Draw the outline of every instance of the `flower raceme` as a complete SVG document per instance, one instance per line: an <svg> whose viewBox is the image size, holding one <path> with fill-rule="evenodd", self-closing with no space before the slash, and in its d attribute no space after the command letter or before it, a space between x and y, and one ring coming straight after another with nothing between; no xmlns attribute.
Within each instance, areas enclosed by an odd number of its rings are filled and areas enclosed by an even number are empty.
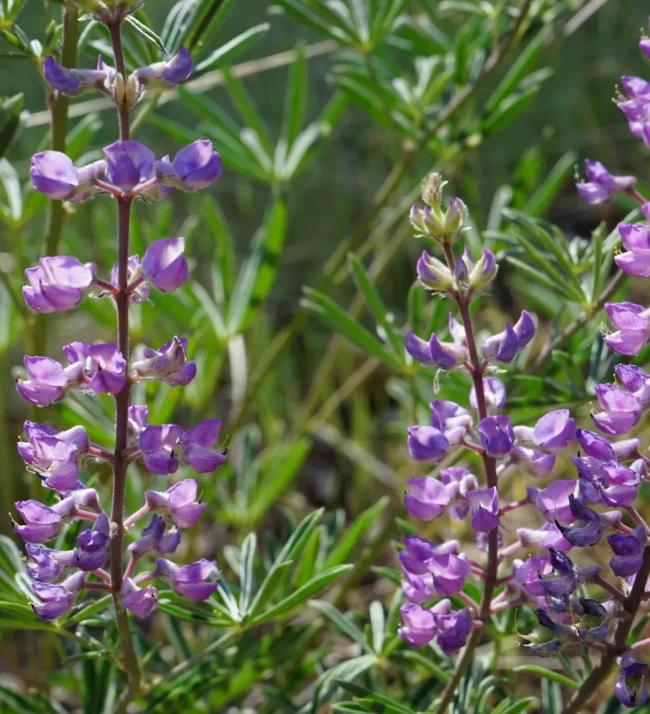
<svg viewBox="0 0 650 714"><path fill-rule="evenodd" d="M406 603L402 608L401 638L415 647L426 647L434 641L449 655L468 645L463 662L479 640L469 636L473 628L483 626L489 614L523 602L536 608L542 634L526 646L540 656L554 656L573 643L605 653L614 645L615 632L631 617L621 606L648 557L650 531L634 508L640 486L648 477L649 457L641 455L639 439L625 437L650 407L650 375L632 364L616 366L617 384L598 384L595 389L599 407L592 415L595 430L579 429L568 408L545 413L534 425L513 425L508 415L502 412L508 401L503 381L490 373L499 364L509 364L534 339L535 319L524 310L519 320L483 342L478 355L469 348L476 343L468 309L476 280L469 277L475 265L466 255L454 256L452 243L460 236L443 228L446 215L440 208L443 183L428 185L428 210L413 209L411 219L419 233L442 245L446 262L426 252L418 261L416 272L424 287L457 303L462 321L450 314L448 334L433 334L427 341L410 332L405 336L405 350L419 364L469 373L467 400L474 414L461 403L441 400L431 402L431 424L408 427L407 443L411 458L431 469L455 452L467 450L482 457L487 479L460 464L409 479L403 502L410 517L427 522L449 516L455 520L467 520L476 534L478 550L489 554L486 567L468 559L455 540L439 544L409 535L399 553ZM604 338L607 344L620 353L634 355L649 341L650 324L644 307L630 303L606 304L606 309L617 332ZM524 499L508 504L499 493L499 479L508 469L523 468L534 477L551 477L558 455L569 452L577 477L551 480L540 487L529 485ZM590 204L609 200L618 193L634 193L635 178L613 176L601 164L587 162L587 182L577 187ZM644 682L646 667L625 646L616 696L626 706L636 706L649 698ZM627 252L617 258L618 267L637 275L650 274L643 269L646 249L650 256L650 234L646 225L619 226ZM485 580L483 602L455 612L449 597L474 598L462 588L473 577ZM608 567L587 563L579 551L601 543L610 550ZM511 529L504 524L510 511L527 507L537 520L526 528ZM520 552L526 555L513 561L512 574L498 577L504 560ZM504 589L495 595L494 582L504 583ZM624 521L634 519L633 528Z"/></svg>
<svg viewBox="0 0 650 714"><path fill-rule="evenodd" d="M128 230L120 229L120 256L108 282L97 277L96 267L73 256L44 257L25 272L24 300L30 309L43 314L72 310L85 298L113 298L117 304L120 344L75 341L62 347L67 365L45 356L25 356L25 375L15 386L26 402L42 408L64 399L72 389L87 395L106 394L116 397L116 443L127 443L113 451L92 442L83 426L62 430L31 421L24 422L25 439L17 446L27 468L38 476L45 490L43 500L27 500L15 504L22 523L13 522L14 531L25 543L35 614L52 621L71 611L84 588L111 591L118 619L123 607L137 617L146 617L157 608L158 591L149 581L162 580L178 594L193 601L205 600L214 592L219 575L214 562L204 559L182 566L165 559L179 549L182 529L194 527L205 510L196 478L180 479L164 491L147 490L142 507L128 516L114 508L110 517L103 509L98 491L84 487L82 471L90 459L102 459L114 467L113 489L123 488L127 466L138 461L155 474L173 474L182 462L199 474L211 473L225 461L225 451L216 448L220 437L221 419L207 419L187 429L175 424L149 425L147 405L128 406L129 387L140 381L159 381L175 387L186 385L194 379L198 366L189 358L187 339L175 336L156 350L145 346L138 358L132 360L122 327L128 327L128 306L150 299L151 286L164 294L181 288L189 277L184 237L163 238L150 244L142 257L128 254ZM108 96L120 110L121 138L103 149L104 159L78 168L64 152L42 151L32 158L30 174L33 188L52 200L75 203L96 196L111 196L128 217L134 199L162 200L174 190L197 191L208 187L222 174L221 159L209 140L199 140L179 150L173 158L158 159L144 144L126 138L124 116L146 90L175 87L189 77L193 66L189 52L183 47L174 55L125 76L99 58L96 70L68 69L49 57L43 63L44 78L55 91L70 97L96 90ZM115 553L115 539L127 536L130 561L122 573L122 552ZM84 521L74 542L63 541L70 522ZM155 563L149 570L139 570L141 564L153 556ZM68 543L68 550L50 546L53 539ZM148 523L138 533L138 522L146 516ZM110 16L101 12L96 17L102 23ZM93 0L91 11L106 4Z"/></svg>

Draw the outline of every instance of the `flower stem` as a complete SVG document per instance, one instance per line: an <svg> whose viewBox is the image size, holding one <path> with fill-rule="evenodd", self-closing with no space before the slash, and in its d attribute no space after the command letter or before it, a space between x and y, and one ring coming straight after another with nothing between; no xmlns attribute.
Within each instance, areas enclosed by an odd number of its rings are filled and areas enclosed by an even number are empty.
<svg viewBox="0 0 650 714"><path fill-rule="evenodd" d="M477 410L479 419L485 419L488 414L483 382L483 374L484 368L478 354L469 307L469 299L459 295L456 300L465 332L470 361L470 372L476 394ZM484 587L478 617L485 624L490 618L493 594L497 584L498 558L498 527L488 533L487 554ZM481 629L474 629L456 666L452 677L443 690L442 697L435 710L436 714L445 714L458 685L473 658L475 650L481 640ZM485 452L482 456L488 488L497 488L496 460ZM453 273L456 266L451 246L445 243L444 248L448 266Z"/></svg>
<svg viewBox="0 0 650 714"><path fill-rule="evenodd" d="M604 653L599 663L582 683L579 690L575 693L569 703L563 710L562 714L577 714L582 711L587 703L596 692L600 683L605 679L618 656L622 655L627 647L627 639L634 624L635 617L645 591L645 587L650 573L650 545L644 548L642 567L636 575L633 587L623 604L623 609L627 616L618 623L613 642Z"/></svg>
<svg viewBox="0 0 650 714"><path fill-rule="evenodd" d="M128 686L120 697L116 709L116 714L123 714L127 706L140 693L141 667L133 645L127 613L122 604L120 594L123 578L124 503L128 461L126 457L128 422L128 411L130 400L130 381L126 380L124 388L116 395L116 433L113 472L113 490L111 520L111 542L110 546L112 591L115 608L117 628L123 651L123 665L127 676ZM116 199L118 207L118 274L116 302L117 314L118 347L127 363L129 359L129 318L128 265L130 230L131 198L120 197ZM113 23L108 26L114 53L116 70L126 79L121 37L120 23ZM129 107L122 101L117 105L120 141L129 140Z"/></svg>

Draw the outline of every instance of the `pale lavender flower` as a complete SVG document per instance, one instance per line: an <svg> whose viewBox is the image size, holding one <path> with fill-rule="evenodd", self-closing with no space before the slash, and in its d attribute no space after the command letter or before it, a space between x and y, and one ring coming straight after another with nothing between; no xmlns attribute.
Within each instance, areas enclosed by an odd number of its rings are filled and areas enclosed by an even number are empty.
<svg viewBox="0 0 650 714"><path fill-rule="evenodd" d="M545 596L547 592L540 581L541 576L549 575L554 571L549 556L533 556L524 561L517 559L513 561L513 576L516 583L528 596L533 597Z"/></svg>
<svg viewBox="0 0 650 714"><path fill-rule="evenodd" d="M213 149L212 143L208 140L197 140L180 150L175 156L171 163L171 172L168 160L157 161L155 166L158 179L161 184L178 188L188 191L197 191L207 187L220 177L222 170L220 155Z"/></svg>
<svg viewBox="0 0 650 714"><path fill-rule="evenodd" d="M26 303L31 309L43 314L71 309L80 303L95 277L95 266L91 263L83 264L76 258L70 256L42 257L39 262L39 266L25 270L25 275L30 285L23 286L23 295Z"/></svg>
<svg viewBox="0 0 650 714"><path fill-rule="evenodd" d="M520 528L516 530L517 536L523 545L535 544L547 548L553 547L561 551L568 552L573 546L565 539L557 525L553 522L548 521L537 529Z"/></svg>
<svg viewBox="0 0 650 714"><path fill-rule="evenodd" d="M153 177L155 156L147 147L137 141L131 140L123 141L119 140L103 149L108 165L107 174L111 183L128 195L137 185Z"/></svg>
<svg viewBox="0 0 650 714"><path fill-rule="evenodd" d="M504 406L506 401L506 392L504 384L500 379L490 376L484 376L482 379L485 399L488 412L492 414L497 411L501 410ZM469 399L471 407L477 412L478 408L475 386L472 386L470 393Z"/></svg>
<svg viewBox="0 0 650 714"><path fill-rule="evenodd" d="M144 85L148 89L158 89L171 88L180 84L190 77L193 66L191 55L185 47L180 47L179 51L166 61L158 62L136 70L134 74L140 84Z"/></svg>
<svg viewBox="0 0 650 714"><path fill-rule="evenodd" d="M108 74L105 69L89 70L69 69L58 63L52 56L48 56L43 62L43 73L48 84L54 89L67 96L77 96L85 92L102 90Z"/></svg>
<svg viewBox="0 0 650 714"><path fill-rule="evenodd" d="M541 512L548 521L554 522L558 522L565 525L570 525L575 519L571 511L570 502L570 498L578 493L578 480L554 480L542 490L532 486L528 488L528 495L530 502L534 504Z"/></svg>
<svg viewBox="0 0 650 714"><path fill-rule="evenodd" d="M469 511L469 504L466 497L468 492L478 489L479 484L477 478L466 469L461 467L449 467L440 471L440 477L445 486L450 498L448 506L448 510L450 517L454 520L463 520Z"/></svg>
<svg viewBox="0 0 650 714"><path fill-rule="evenodd" d="M70 611L75 599L83 586L84 580L84 572L78 572L59 585L54 585L38 582L32 584L31 589L35 596L40 600L42 604L32 604L33 611L44 620L55 620Z"/></svg>
<svg viewBox="0 0 650 714"><path fill-rule="evenodd" d="M133 255L128 258L127 269L127 284L140 278L142 273L139 256ZM150 294L150 288L144 281L131 292L130 297L132 303L139 304L148 299ZM111 282L114 287L118 288L118 265L116 262L112 268L111 277Z"/></svg>
<svg viewBox="0 0 650 714"><path fill-rule="evenodd" d="M539 419L534 428L518 426L513 429L519 441L526 446L531 445L546 452L553 453L564 451L576 438L576 427L575 422L570 416L569 409L560 409L548 413Z"/></svg>
<svg viewBox="0 0 650 714"><path fill-rule="evenodd" d="M225 452L211 448L219 441L222 419L207 419L197 424L183 434L180 440L180 448L183 460L197 473L208 473L213 471L226 461Z"/></svg>
<svg viewBox="0 0 650 714"><path fill-rule="evenodd" d="M636 178L631 176L615 176L610 173L601 162L586 160L585 163L587 182L579 181L576 186L582 200L590 204L597 204L609 201L617 194L626 192L633 187L636 182Z"/></svg>
<svg viewBox="0 0 650 714"><path fill-rule="evenodd" d="M174 553L180 544L181 536L180 532L177 527L166 531L165 519L157 513L153 513L149 525L144 528L140 538L135 541L128 547L128 551L138 556L151 551L156 551L165 554L170 554Z"/></svg>
<svg viewBox="0 0 650 714"><path fill-rule="evenodd" d="M488 532L499 526L499 500L497 490L494 486L486 489L480 489L467 493L467 497L472 515L472 528L478 532Z"/></svg>
<svg viewBox="0 0 650 714"><path fill-rule="evenodd" d="M30 174L33 187L51 199L56 200L64 200L73 195L80 183L78 171L71 160L66 154L56 151L45 151L36 154L32 157Z"/></svg>
<svg viewBox="0 0 650 714"><path fill-rule="evenodd" d="M621 435L626 433L639 421L641 414L641 404L635 395L609 384L600 384L595 386L596 393L600 407L603 411L592 415L592 419L599 430L610 435Z"/></svg>
<svg viewBox="0 0 650 714"><path fill-rule="evenodd" d="M196 363L187 359L187 339L174 337L172 341L168 342L157 350L150 348L145 348L143 352L143 358L132 364L138 379L159 379L172 386L186 385L193 380L196 374Z"/></svg>
<svg viewBox="0 0 650 714"><path fill-rule="evenodd" d="M150 615L158 607L158 591L152 586L140 587L130 578L125 578L122 587L121 592L122 602L125 608L137 617L144 618Z"/></svg>
<svg viewBox="0 0 650 714"><path fill-rule="evenodd" d="M472 418L468 411L453 401L443 400L437 400L430 403L430 407L432 412L432 418L431 425L445 434L451 446L459 444L472 426Z"/></svg>
<svg viewBox="0 0 650 714"><path fill-rule="evenodd" d="M490 456L497 458L503 458L511 449L515 440L514 433L508 416L504 415L490 416L480 421L478 425L478 430L482 446Z"/></svg>
<svg viewBox="0 0 650 714"><path fill-rule="evenodd" d="M451 498L446 486L436 479L431 477L413 478L408 480L409 493L405 494L404 501L407 510L410 515L424 521L429 521L438 517L443 513Z"/></svg>
<svg viewBox="0 0 650 714"><path fill-rule="evenodd" d="M636 304L628 302L620 303L605 303L605 309L616 332L604 336L605 343L617 353L630 356L637 355L650 339L650 310Z"/></svg>
<svg viewBox="0 0 650 714"><path fill-rule="evenodd" d="M165 475L176 473L179 463L177 453L178 442L184 432L181 426L171 424L156 426L147 426L138 434L138 444L143 454L146 467L153 473Z"/></svg>
<svg viewBox="0 0 650 714"><path fill-rule="evenodd" d="M438 632L438 628L432 611L424 608L420 605L413 603L407 603L401 606L400 610L402 618L403 626L398 629L398 635L406 642L415 647L421 648L426 646L434 639Z"/></svg>
<svg viewBox="0 0 650 714"><path fill-rule="evenodd" d="M412 426L408 428L408 438L407 442L410 455L414 460L429 463L435 463L441 460L451 448L448 440L444 433L438 429L428 426Z"/></svg>
<svg viewBox="0 0 650 714"><path fill-rule="evenodd" d="M95 344L86 346L82 343L72 343L77 346L84 345L86 354L85 369L89 377L89 386L95 393L119 393L123 388L126 382L126 361L116 345L105 343Z"/></svg>
<svg viewBox="0 0 650 714"><path fill-rule="evenodd" d="M192 601L196 602L206 600L213 594L217 587L217 580L207 581L212 575L218 575L215 562L202 559L194 563L180 567L165 559L156 559L156 576L167 581L175 592Z"/></svg>
<svg viewBox="0 0 650 714"><path fill-rule="evenodd" d="M650 277L650 229L647 224L638 223L636 224L619 224L618 229L626 252L615 256L614 259L619 268L629 275L640 277Z"/></svg>
<svg viewBox="0 0 650 714"><path fill-rule="evenodd" d="M158 240L148 246L142 261L142 275L162 292L171 292L182 286L187 280L189 271L187 262L184 255L185 238L179 237Z"/></svg>
<svg viewBox="0 0 650 714"><path fill-rule="evenodd" d="M145 500L151 511L163 515L179 527L184 528L191 527L197 523L205 509L206 504L196 500L198 491L198 481L194 478L182 480L164 492L158 492L149 490L145 492Z"/></svg>

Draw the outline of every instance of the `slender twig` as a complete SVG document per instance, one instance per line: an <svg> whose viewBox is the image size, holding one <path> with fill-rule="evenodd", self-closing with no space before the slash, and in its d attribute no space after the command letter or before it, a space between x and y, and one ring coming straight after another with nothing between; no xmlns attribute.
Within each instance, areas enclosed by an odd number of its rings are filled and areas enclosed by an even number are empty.
<svg viewBox="0 0 650 714"><path fill-rule="evenodd" d="M124 388L116 395L116 433L113 472L113 491L111 517L111 542L110 546L112 591L118 631L122 647L123 665L128 683L117 704L116 714L124 714L128 705L140 693L141 667L134 647L127 613L123 606L120 595L123 579L124 506L128 461L126 457L128 426L128 411L130 400L130 381L126 380ZM127 363L129 359L129 316L128 267L130 228L131 198L116 198L118 207L118 273L116 302L118 327L118 347ZM116 69L126 82L120 23L113 23L109 27L115 59ZM123 101L117 105L120 141L128 140L130 135L129 120L129 106Z"/></svg>
<svg viewBox="0 0 650 714"><path fill-rule="evenodd" d="M643 554L642 566L636 575L633 587L623 604L623 610L626 616L618 624L614 638L614 642L608 646L599 663L582 683L579 690L575 693L569 703L563 710L562 714L577 714L582 711L587 703L597 691L598 687L607 676L616 659L627 650L627 639L634 624L634 619L645 592L645 588L650 572L650 546L645 546Z"/></svg>

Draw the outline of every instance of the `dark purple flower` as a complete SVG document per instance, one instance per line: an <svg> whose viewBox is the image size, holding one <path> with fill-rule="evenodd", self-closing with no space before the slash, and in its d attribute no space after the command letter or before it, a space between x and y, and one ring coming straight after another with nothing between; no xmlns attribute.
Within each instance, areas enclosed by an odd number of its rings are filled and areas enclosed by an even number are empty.
<svg viewBox="0 0 650 714"><path fill-rule="evenodd" d="M175 473L179 465L177 453L178 443L183 433L182 427L171 424L156 426L147 426L139 433L138 444L143 454L146 467L153 473L164 475Z"/></svg>
<svg viewBox="0 0 650 714"><path fill-rule="evenodd" d="M156 162L156 170L160 183L188 191L197 191L207 187L220 177L222 170L220 155L213 149L212 144L209 140L197 140L180 150L176 155L171 163L172 175L169 169L169 162L161 161Z"/></svg>
<svg viewBox="0 0 650 714"><path fill-rule="evenodd" d="M408 428L408 446L410 455L414 460L429 463L435 463L441 460L450 449L449 441L443 432L433 427L425 426L413 426Z"/></svg>
<svg viewBox="0 0 650 714"><path fill-rule="evenodd" d="M540 576L539 582L550 597L560 597L572 593L578 585L592 581L601 573L601 568L594 566L583 567L574 565L570 558L565 553L553 548L549 548L550 562L554 573Z"/></svg>
<svg viewBox="0 0 650 714"><path fill-rule="evenodd" d="M597 204L609 201L617 194L627 192L636 182L636 178L631 176L615 176L610 173L602 163L586 160L585 163L587 182L579 181L576 186L582 200L590 204Z"/></svg>
<svg viewBox="0 0 650 714"><path fill-rule="evenodd" d="M516 559L513 563L513 576L515 581L528 596L535 597L545 596L548 593L540 582L540 578L546 575L550 575L553 571L549 556L533 556L524 561Z"/></svg>
<svg viewBox="0 0 650 714"><path fill-rule="evenodd" d="M609 384L598 384L595 389L599 404L603 411L591 416L598 429L603 432L610 435L619 435L627 433L639 420L641 413L641 404L635 395Z"/></svg>
<svg viewBox="0 0 650 714"><path fill-rule="evenodd" d="M432 412L432 418L431 425L445 434L451 446L456 445L460 443L472 425L472 418L468 411L453 401L437 400L430 403L430 407Z"/></svg>
<svg viewBox="0 0 650 714"><path fill-rule="evenodd" d="M157 513L154 513L148 526L143 529L141 537L128 547L128 551L138 556L154 550L164 554L171 554L175 552L180 543L181 537L180 532L177 527L166 531L165 519Z"/></svg>
<svg viewBox="0 0 650 714"><path fill-rule="evenodd" d="M622 676L615 686L614 693L618 700L625 706L631 708L637 707L645 704L648 700L648 690L641 680L632 680L632 682Z"/></svg>
<svg viewBox="0 0 650 714"><path fill-rule="evenodd" d="M559 526L564 537L575 547L584 547L596 545L600 540L603 530L603 522L600 515L582 503L571 494L569 498L570 509L574 520L579 524L569 527Z"/></svg>
<svg viewBox="0 0 650 714"><path fill-rule="evenodd" d="M450 611L450 603L444 605L445 601L441 601L433 609L435 621L439 631L437 639L438 644L444 653L450 656L459 650L465 645L467 637L472 632L472 619L469 610L466 608L458 612Z"/></svg>
<svg viewBox="0 0 650 714"><path fill-rule="evenodd" d="M535 325L532 316L525 310L523 310L519 319L514 326L507 324L504 331L488 338L481 348L484 358L488 359L493 358L500 362L507 363L511 362L519 351L523 350L533 338L535 333Z"/></svg>
<svg viewBox="0 0 650 714"><path fill-rule="evenodd" d="M196 374L196 363L187 359L187 339L174 337L172 341L165 344L157 350L150 348L145 348L143 352L143 358L131 364L139 379L159 379L172 386L186 385L193 380Z"/></svg>
<svg viewBox="0 0 650 714"><path fill-rule="evenodd" d="M570 498L577 493L578 484L578 480L554 480L545 488L540 490L534 487L529 487L528 491L530 500L541 512L548 521L556 522L566 525L572 524L575 519L571 511L570 502Z"/></svg>
<svg viewBox="0 0 650 714"><path fill-rule="evenodd" d="M104 148L104 154L108 163L107 175L111 182L125 193L129 193L139 184L153 177L155 156L147 147L134 140L118 141Z"/></svg>
<svg viewBox="0 0 650 714"><path fill-rule="evenodd" d="M408 331L405 340L405 347L407 352L417 361L425 365L429 365L433 364L429 348L429 343L426 341L416 336L412 331Z"/></svg>
<svg viewBox="0 0 650 714"><path fill-rule="evenodd" d="M502 409L505 404L506 398L506 390L501 380L495 377L487 376L483 376L483 382L484 394L487 408L489 413L493 413ZM471 407L477 412L478 410L475 387L472 386L469 399Z"/></svg>
<svg viewBox="0 0 650 714"><path fill-rule="evenodd" d="M478 532L488 532L499 526L499 502L497 490L494 486L489 488L477 490L467 493L467 497L472 515L472 528Z"/></svg>
<svg viewBox="0 0 650 714"><path fill-rule="evenodd" d="M83 571L89 572L102 567L108 558L107 546L110 539L110 530L108 516L103 512L98 518L91 529L88 528L81 532L77 539L78 546L74 552L76 566Z"/></svg>
<svg viewBox="0 0 650 714"><path fill-rule="evenodd" d="M496 458L503 458L512 448L515 438L509 417L505 415L499 415L495 416L490 416L480 421L478 425L478 430L482 446L486 450L488 454Z"/></svg>
<svg viewBox="0 0 650 714"><path fill-rule="evenodd" d="M156 575L167 581L175 592L192 601L196 602L205 600L211 596L217 587L217 580L207 581L214 573L218 574L215 562L202 559L194 563L180 567L165 559L156 559Z"/></svg>
<svg viewBox="0 0 650 714"><path fill-rule="evenodd" d="M606 344L617 353L632 356L637 355L647 342L650 337L650 310L629 302L620 303L606 303L605 308L616 331L604 337Z"/></svg>
<svg viewBox="0 0 650 714"><path fill-rule="evenodd" d="M55 620L70 611L75 599L83 585L84 579L84 572L78 572L59 585L54 585L38 582L32 584L31 589L35 596L40 600L42 604L32 604L32 608L37 615L43 619L48 620Z"/></svg>
<svg viewBox="0 0 650 714"><path fill-rule="evenodd" d="M450 500L450 495L444 484L432 477L408 479L409 492L404 497L404 503L409 514L424 521L430 521L440 516L444 511Z"/></svg>
<svg viewBox="0 0 650 714"><path fill-rule="evenodd" d="M77 96L85 92L101 90L106 80L107 75L106 71L98 68L97 70L88 70L70 69L63 66L56 62L52 56L48 56L44 61L43 66L43 70L44 76L48 84L54 89L67 96Z"/></svg>
<svg viewBox="0 0 650 714"><path fill-rule="evenodd" d="M227 460L224 452L211 448L219 441L222 419L207 419L197 424L183 434L180 440L180 447L183 460L197 473L208 473L213 471Z"/></svg>
<svg viewBox="0 0 650 714"><path fill-rule="evenodd" d="M185 81L191 74L193 66L191 56L188 50L184 47L180 47L179 51L174 55L165 61L156 63L136 70L134 74L138 81L148 89L165 88L170 88L178 85Z"/></svg>
<svg viewBox="0 0 650 714"><path fill-rule="evenodd" d="M23 286L23 295L26 303L31 309L44 314L71 309L80 303L86 290L90 287L94 279L95 271L95 266L90 263L83 265L78 259L68 256L42 257L39 262L39 266L25 270L25 275L30 285Z"/></svg>
<svg viewBox="0 0 650 714"><path fill-rule="evenodd" d="M607 540L615 555L609 561L611 569L616 576L621 577L628 577L637 573L642 565L643 557L642 552L646 542L647 535L644 526L642 525L635 528L631 535L626 535L618 533L609 534Z"/></svg>
<svg viewBox="0 0 650 714"><path fill-rule="evenodd" d="M158 591L152 586L139 588L131 578L126 578L123 582L121 592L122 600L124 607L137 617L144 618L151 614L157 608L158 602Z"/></svg>
<svg viewBox="0 0 650 714"><path fill-rule="evenodd" d="M158 240L148 246L142 262L142 270L143 276L162 292L171 292L179 288L187 281L189 268L184 255L185 239L181 237Z"/></svg>
<svg viewBox="0 0 650 714"><path fill-rule="evenodd" d="M206 504L196 500L198 491L198 479L186 479L175 484L165 492L145 491L146 502L152 512L158 513L164 516L181 528L188 528L196 524L204 511Z"/></svg>
<svg viewBox="0 0 650 714"><path fill-rule="evenodd" d="M619 224L618 229L626 252L615 256L614 261L626 273L633 276L642 277L650 277L650 229L646 223L638 223L636 224Z"/></svg>
<svg viewBox="0 0 650 714"><path fill-rule="evenodd" d="M468 352L466 347L452 342L441 342L434 332L429 341L429 352L431 362L440 368L446 370L451 370L458 367L468 360Z"/></svg>
<svg viewBox="0 0 650 714"><path fill-rule="evenodd" d="M403 626L398 629L399 636L406 642L415 647L424 647L432 641L438 632L438 628L432 611L424 608L420 605L413 603L405 603L400 609L402 618Z"/></svg>

